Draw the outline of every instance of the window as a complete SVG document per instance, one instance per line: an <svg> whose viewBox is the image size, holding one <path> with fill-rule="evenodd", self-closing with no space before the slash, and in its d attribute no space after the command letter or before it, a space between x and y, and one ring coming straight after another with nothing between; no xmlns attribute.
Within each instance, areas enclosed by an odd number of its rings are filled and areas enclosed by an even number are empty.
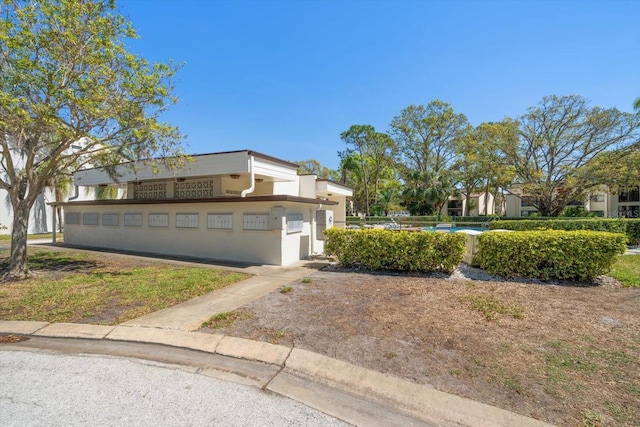
<svg viewBox="0 0 640 427"><path fill-rule="evenodd" d="M591 195L590 197L590 201L593 202L604 202L604 195L599 194L597 195Z"/></svg>
<svg viewBox="0 0 640 427"><path fill-rule="evenodd" d="M523 207L527 207L534 206L535 203L537 203L537 201L534 197L530 196L522 196L521 201L521 206Z"/></svg>
<svg viewBox="0 0 640 427"><path fill-rule="evenodd" d="M636 186L637 187L628 187L622 190L621 191L618 197L618 202L636 202L640 201L640 187Z"/></svg>

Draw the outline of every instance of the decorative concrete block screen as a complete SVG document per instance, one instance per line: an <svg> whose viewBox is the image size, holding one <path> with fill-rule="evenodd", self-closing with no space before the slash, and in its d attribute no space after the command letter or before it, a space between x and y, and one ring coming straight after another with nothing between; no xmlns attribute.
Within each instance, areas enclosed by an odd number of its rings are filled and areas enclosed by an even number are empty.
<svg viewBox="0 0 640 427"><path fill-rule="evenodd" d="M125 213L124 216L124 225L127 226L134 226L138 227L142 226L142 214L140 213Z"/></svg>
<svg viewBox="0 0 640 427"><path fill-rule="evenodd" d="M164 228L168 227L168 221L169 215L165 213L150 213L148 216L148 226L151 227L164 227Z"/></svg>
<svg viewBox="0 0 640 427"><path fill-rule="evenodd" d="M119 224L119 214L117 213L103 213L102 216L102 225L105 226L118 226Z"/></svg>
<svg viewBox="0 0 640 427"><path fill-rule="evenodd" d="M174 198L205 198L214 197L214 182L211 180L204 180L200 181L194 181L176 182L174 185Z"/></svg>
<svg viewBox="0 0 640 427"><path fill-rule="evenodd" d="M233 214L229 213L209 213L207 216L207 228L212 229L225 229L229 230L233 229Z"/></svg>
<svg viewBox="0 0 640 427"><path fill-rule="evenodd" d="M80 213L76 212L65 212L65 223L68 224L74 224L79 225L80 223Z"/></svg>
<svg viewBox="0 0 640 427"><path fill-rule="evenodd" d="M287 233L301 232L303 229L303 215L300 213L293 213L287 215Z"/></svg>
<svg viewBox="0 0 640 427"><path fill-rule="evenodd" d="M198 228L198 217L199 217L197 213L177 213L176 216L176 228Z"/></svg>
<svg viewBox="0 0 640 427"><path fill-rule="evenodd" d="M83 213L82 218L83 225L93 225L97 226L98 224L98 219L99 215L100 214L96 213L86 212L88 213Z"/></svg>
<svg viewBox="0 0 640 427"><path fill-rule="evenodd" d="M167 183L142 183L134 186L134 199L155 199L166 198L166 191Z"/></svg>
<svg viewBox="0 0 640 427"><path fill-rule="evenodd" d="M270 230L270 215L267 213L259 213L255 214L243 214L243 230Z"/></svg>

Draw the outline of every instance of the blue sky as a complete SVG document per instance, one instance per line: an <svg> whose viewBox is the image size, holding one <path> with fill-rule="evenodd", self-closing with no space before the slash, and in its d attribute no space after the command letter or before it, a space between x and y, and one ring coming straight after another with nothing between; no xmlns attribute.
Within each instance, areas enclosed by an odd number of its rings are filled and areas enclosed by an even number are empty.
<svg viewBox="0 0 640 427"><path fill-rule="evenodd" d="M119 11L132 22L141 39L130 42L129 49L152 61L185 63L176 78L176 93L181 100L164 117L186 134L187 153L199 153L251 149L287 160L318 159L325 167L338 168L338 152L346 148L338 135L354 124L369 124L385 132L394 116L411 104L426 104L436 98L450 103L456 112L465 114L473 125L520 115L547 95L580 94L591 101L591 105L631 112L633 100L640 95L640 0L576 1L381 1L365 0L281 1L119 0Z"/></svg>

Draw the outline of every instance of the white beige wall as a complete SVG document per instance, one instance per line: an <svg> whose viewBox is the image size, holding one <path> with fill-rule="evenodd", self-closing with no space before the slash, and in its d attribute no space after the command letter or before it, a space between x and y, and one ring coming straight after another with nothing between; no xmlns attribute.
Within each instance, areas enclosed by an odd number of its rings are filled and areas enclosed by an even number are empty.
<svg viewBox="0 0 640 427"><path fill-rule="evenodd" d="M313 238L312 221L316 206L311 204L286 203L275 206L272 202L255 202L251 203L198 203L119 205L76 206L68 205L65 208L66 213L79 213L81 218L83 213L99 213L99 225L83 225L67 224L65 230L65 242L76 245L182 256L188 256L221 260L262 264L289 265L314 253L322 252L323 243ZM291 232L287 230L287 220L282 221L282 230L275 227L269 230L243 230L243 215L264 213L273 218L272 212L282 212L286 219L288 214L301 214L303 219L302 231ZM233 213L233 228L229 230L210 229L207 225L207 217L209 213ZM176 217L178 213L198 214L197 228L176 228ZM155 213L168 214L168 227L149 227L149 214ZM142 226L124 226L124 213L142 213ZM103 213L119 213L119 221L117 226L102 226L102 217Z"/></svg>
<svg viewBox="0 0 640 427"><path fill-rule="evenodd" d="M317 194L316 187L316 183L317 175L303 175L299 177L299 195L302 197L306 197L315 198Z"/></svg>
<svg viewBox="0 0 640 427"><path fill-rule="evenodd" d="M519 197L512 194L508 194L505 196L506 212L506 217L521 217L521 200Z"/></svg>

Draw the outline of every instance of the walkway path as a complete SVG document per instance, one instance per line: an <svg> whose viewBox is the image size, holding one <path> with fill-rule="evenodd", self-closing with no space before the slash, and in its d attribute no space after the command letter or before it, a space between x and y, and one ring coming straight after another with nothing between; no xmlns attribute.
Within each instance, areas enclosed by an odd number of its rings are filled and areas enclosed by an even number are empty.
<svg viewBox="0 0 640 427"><path fill-rule="evenodd" d="M226 380L254 386L291 398L354 425L501 426L547 426L545 423L495 407L436 390L427 385L421 385L304 350L234 337L196 332L200 325L214 314L235 309L267 293L309 274L323 263L302 262L290 267L258 266L237 267L220 266L227 269L254 274L251 278L223 289L164 310L115 326L62 323L0 321L0 333L24 336L31 339L18 343L1 345L0 350L44 349L72 354L93 353L140 358L194 367L197 372Z"/></svg>

